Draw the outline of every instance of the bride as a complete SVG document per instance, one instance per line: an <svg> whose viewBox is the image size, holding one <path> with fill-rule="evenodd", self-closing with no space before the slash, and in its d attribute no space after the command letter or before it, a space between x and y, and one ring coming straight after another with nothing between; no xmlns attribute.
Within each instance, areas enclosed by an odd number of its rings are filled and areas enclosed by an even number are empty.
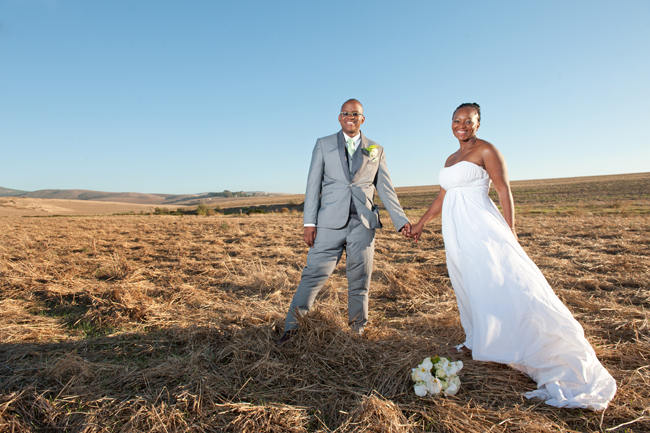
<svg viewBox="0 0 650 433"><path fill-rule="evenodd" d="M541 272L519 245L515 229L514 207L504 159L494 145L475 136L480 124L480 106L475 103L463 103L453 112L452 133L459 140L460 148L449 156L439 175L440 193L417 224L412 226L411 235L416 241L420 238L424 225L438 214L442 214L442 229L449 275L457 300L461 323L467 336L463 345L471 350L473 359L507 364L529 375L537 384L537 390L525 394L527 398L542 398L550 406L604 410L616 392L616 382L599 362L593 349L585 338L583 329L553 291ZM487 195L492 181L503 210L503 216Z"/></svg>

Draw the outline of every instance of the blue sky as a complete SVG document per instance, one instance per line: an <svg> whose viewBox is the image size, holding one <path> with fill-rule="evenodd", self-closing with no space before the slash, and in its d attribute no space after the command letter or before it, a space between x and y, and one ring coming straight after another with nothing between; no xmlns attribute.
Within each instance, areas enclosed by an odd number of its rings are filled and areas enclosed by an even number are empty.
<svg viewBox="0 0 650 433"><path fill-rule="evenodd" d="M342 102L351 96L363 101L367 119L362 131L385 147L392 178L397 186L436 184L439 168L458 145L450 130L451 113L458 103L476 101L483 107L479 136L495 144L505 156L512 180L650 171L650 0L595 1L336 1L174 1L0 0L0 186L28 190L54 188L173 193L237 190L303 193L314 139L338 131L337 115Z"/></svg>

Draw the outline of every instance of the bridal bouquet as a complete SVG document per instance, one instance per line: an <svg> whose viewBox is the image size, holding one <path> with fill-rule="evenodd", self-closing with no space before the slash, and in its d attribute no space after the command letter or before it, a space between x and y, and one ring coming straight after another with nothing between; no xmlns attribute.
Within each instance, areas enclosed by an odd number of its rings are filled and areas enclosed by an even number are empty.
<svg viewBox="0 0 650 433"><path fill-rule="evenodd" d="M429 357L425 358L422 363L412 369L411 378L415 382L414 389L415 394L421 397L428 395L436 395L442 392L446 395L455 395L458 391L460 387L460 380L457 374L463 367L462 361L451 362L446 358L437 356L432 359Z"/></svg>

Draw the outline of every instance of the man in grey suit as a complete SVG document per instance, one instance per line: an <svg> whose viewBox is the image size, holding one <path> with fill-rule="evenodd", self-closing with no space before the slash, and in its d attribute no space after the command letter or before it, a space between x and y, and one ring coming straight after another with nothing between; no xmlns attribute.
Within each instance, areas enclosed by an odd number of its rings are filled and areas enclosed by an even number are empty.
<svg viewBox="0 0 650 433"><path fill-rule="evenodd" d="M342 129L338 133L318 139L314 147L308 176L304 206L304 240L310 248L300 282L291 302L285 322L284 332L277 343L282 344L297 331L297 316L306 313L312 306L317 294L333 271L345 248L346 254L346 273L348 281L348 322L354 333L361 335L368 321L368 295L373 263L375 229L381 227L378 210L373 200L377 192L395 227L407 237L410 233L410 224L400 205L387 169L384 149L361 133L360 128L365 121L362 104L357 99L350 99L343 104L338 119Z"/></svg>

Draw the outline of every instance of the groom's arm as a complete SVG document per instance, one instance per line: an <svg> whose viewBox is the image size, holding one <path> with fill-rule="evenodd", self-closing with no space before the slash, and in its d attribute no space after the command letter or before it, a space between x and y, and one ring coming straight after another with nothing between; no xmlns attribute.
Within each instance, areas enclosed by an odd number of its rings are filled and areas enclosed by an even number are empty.
<svg viewBox="0 0 650 433"><path fill-rule="evenodd" d="M397 231L402 231L404 228L404 234L408 234L410 230L410 224L400 204L388 171L384 149L382 148L375 184L377 192L384 206L388 212Z"/></svg>
<svg viewBox="0 0 650 433"><path fill-rule="evenodd" d="M304 239L308 246L312 247L316 236L316 230L318 211L320 207L320 197L322 185L322 181L324 170L324 160L320 143L318 139L313 150L307 181L304 204L304 215L303 219L304 225Z"/></svg>

